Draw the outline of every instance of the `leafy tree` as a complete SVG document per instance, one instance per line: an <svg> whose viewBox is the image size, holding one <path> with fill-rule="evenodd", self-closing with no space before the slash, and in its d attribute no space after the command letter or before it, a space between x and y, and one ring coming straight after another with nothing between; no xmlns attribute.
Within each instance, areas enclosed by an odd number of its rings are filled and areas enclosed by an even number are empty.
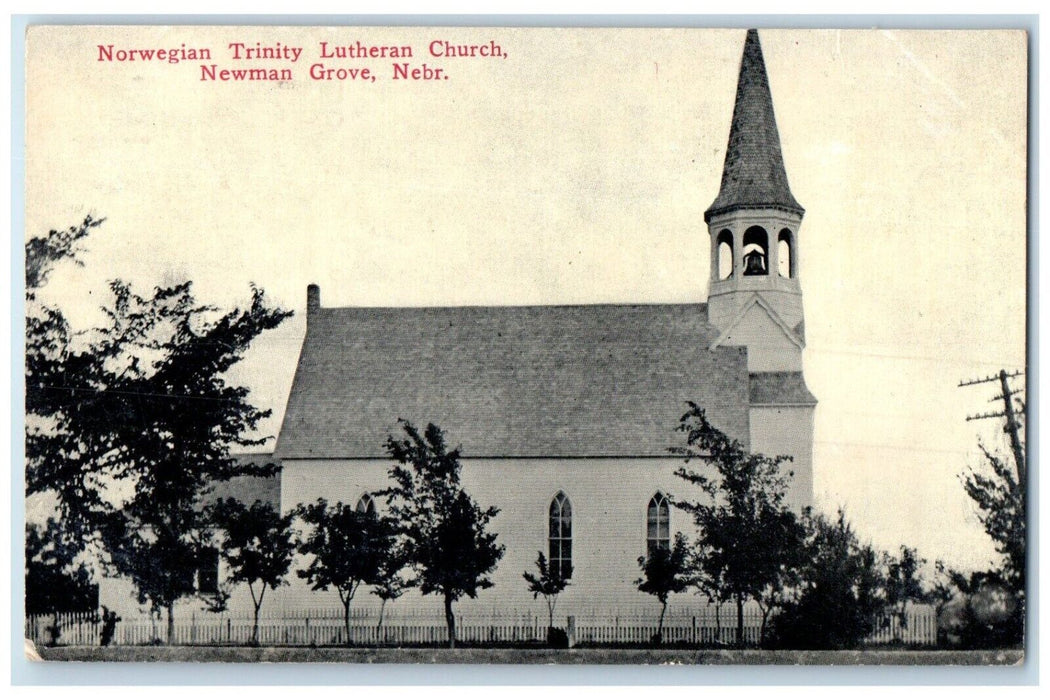
<svg viewBox="0 0 1050 700"><path fill-rule="evenodd" d="M956 613L951 624L954 643L963 646L1018 646L1024 643L1026 599L1026 512L1027 494L1024 425L1027 405L1018 396L1003 399L1014 403L1006 406L1008 416L1004 431L1010 435L1013 455L1013 467L1001 456L980 443L985 462L961 475L964 489L977 508L979 519L1002 559L989 570L973 573L968 577L953 571L948 577L955 597L945 607L947 611ZM1001 372L1001 380L1006 390L1006 372Z"/></svg>
<svg viewBox="0 0 1050 700"><path fill-rule="evenodd" d="M398 523L407 559L415 574L412 585L418 585L424 595L435 594L443 597L450 648L455 648L455 620L452 604L464 595L474 599L478 591L493 586L488 576L496 567L505 549L496 543L496 535L485 531L499 510L493 506L482 510L460 486L460 449L448 450L441 428L430 423L422 434L411 423L400 421L406 437L399 439L390 436L386 442L388 453L398 463L391 467L389 474L395 485L382 493L387 497L392 515Z"/></svg>
<svg viewBox="0 0 1050 700"><path fill-rule="evenodd" d="M871 546L860 543L843 512L839 511L836 520L830 521L820 514L807 519L806 564L800 575L798 596L772 621L771 644L781 648L804 649L836 649L855 648L876 629L877 619L886 609L884 558Z"/></svg>
<svg viewBox="0 0 1050 700"><path fill-rule="evenodd" d="M93 583L91 573L79 556L81 549L80 544L74 542L55 519L49 518L44 527L34 524L26 524L25 575L25 611L27 615L34 615L63 612L91 612L96 610L98 603L98 585Z"/></svg>
<svg viewBox="0 0 1050 700"><path fill-rule="evenodd" d="M383 575L389 571L389 557L395 546L396 531L390 523L372 513L359 512L354 507L338 503L330 507L324 499L319 499L316 503L300 506L298 514L311 528L299 546L300 552L312 558L307 568L298 571L298 576L308 581L313 590L335 589L344 608L344 622L347 644L350 645L350 609L352 601L360 586L383 585Z"/></svg>
<svg viewBox="0 0 1050 700"><path fill-rule="evenodd" d="M102 531L102 536L107 548L111 566L120 574L130 578L135 587L138 604L148 605L153 615L167 614L167 631L165 639L171 644L174 640L174 606L176 602L197 592L195 574L201 563L201 555L205 548L204 539L209 536L200 529L202 522L200 514L190 507L179 508L167 503L158 518L142 518L129 514L127 518L116 515L108 520Z"/></svg>
<svg viewBox="0 0 1050 700"><path fill-rule="evenodd" d="M691 514L699 532L697 542L699 587L710 592L718 600L735 600L737 615L736 643L742 646L744 637L743 608L747 599L760 603L766 616L772 602L786 584L799 555L803 534L798 518L784 503L791 472L784 473L783 465L791 459L782 455L772 458L747 452L739 442L728 437L709 422L703 409L690 401L688 412L682 416L678 430L686 434L686 447L671 450L685 458L687 464L675 471L677 476L699 487L708 498L701 501L676 501L675 505ZM696 459L710 466L706 471L693 471L688 465Z"/></svg>
<svg viewBox="0 0 1050 700"><path fill-rule="evenodd" d="M1019 598L1023 598L1025 590L1026 552L1026 488L1003 459L982 444L981 448L988 466L983 469L972 469L961 477L967 494L978 508L978 516L986 532L995 544L996 549L1002 556L1002 563L997 573Z"/></svg>
<svg viewBox="0 0 1050 700"><path fill-rule="evenodd" d="M553 628L553 616L559 594L570 584L569 578L572 573L571 565L567 566L565 571L554 567L550 567L546 558L540 550L536 561L537 575L532 574L527 571L522 574L528 585L528 590L533 594L534 600L539 596L543 596L549 612L549 630Z"/></svg>
<svg viewBox="0 0 1050 700"><path fill-rule="evenodd" d="M890 617L895 617L899 620L901 629L907 626L906 610L907 604L930 600L930 593L926 589L920 573L921 568L927 562L920 557L915 549L902 545L897 556L883 553L885 577L884 589L886 613Z"/></svg>
<svg viewBox="0 0 1050 700"><path fill-rule="evenodd" d="M64 531L74 534L73 541L82 547L91 531L90 516L98 504L97 487L88 477L78 458L85 445L69 454L55 451L55 446L61 446L55 435L65 421L65 410L86 387L90 387L101 370L100 362L76 343L82 339L72 329L61 311L40 301L37 294L46 284L56 265L65 259L81 266L78 255L83 252L82 240L105 221L88 215L81 223L66 230L52 230L45 236L32 238L25 244L26 284L26 378L25 408L26 420L26 496L46 491L52 491L57 497ZM68 447L77 447L71 440Z"/></svg>
<svg viewBox="0 0 1050 700"><path fill-rule="evenodd" d="M139 296L123 281L110 282L111 299L102 326L74 333L60 311L37 303L36 294L57 261L76 256L79 243L100 222L89 217L78 227L26 243L27 295L26 401L27 409L27 494L52 491L57 497L62 521L85 540L99 536L117 573L131 577L142 602L148 602L155 611L167 610L169 641L174 628L173 603L194 592L193 577L207 535L198 501L206 486L251 470L229 457L230 447L260 445L266 438L248 438L270 412L256 409L248 401L248 389L227 384L225 376L259 334L280 324L290 313L269 306L261 289L253 288L251 306L223 313L194 299L190 283L155 289L147 296Z"/></svg>
<svg viewBox="0 0 1050 700"><path fill-rule="evenodd" d="M372 587L372 594L381 599L380 612L376 629L376 639L379 640L385 613L385 608L388 603L400 597L408 587L408 583L401 573L407 564L403 548L393 540L396 538L396 526L390 519L380 518L381 526L384 530L382 537L390 539L391 547L381 561L377 577Z"/></svg>
<svg viewBox="0 0 1050 700"><path fill-rule="evenodd" d="M286 579L296 547L292 527L292 515L283 516L270 504L257 501L249 507L232 498L221 500L209 509L209 517L219 533L220 552L229 569L229 577L232 583L247 583L253 604L253 619L252 644L258 645L258 618L266 591L287 584Z"/></svg>
<svg viewBox="0 0 1050 700"><path fill-rule="evenodd" d="M639 557L638 563L642 571L642 577L636 580L635 584L640 591L654 596L661 604L661 609L658 628L655 640L659 644L662 640L662 629L669 598L672 593L680 593L688 588L691 584L689 565L689 547L682 533L677 533L672 547L657 546L651 550L648 557Z"/></svg>
<svg viewBox="0 0 1050 700"><path fill-rule="evenodd" d="M939 561L936 564L937 577L930 597L937 603L939 642L945 646L969 649L1015 647L1023 643L1024 621L1023 607L1000 574L995 571L982 571L965 574L952 570Z"/></svg>

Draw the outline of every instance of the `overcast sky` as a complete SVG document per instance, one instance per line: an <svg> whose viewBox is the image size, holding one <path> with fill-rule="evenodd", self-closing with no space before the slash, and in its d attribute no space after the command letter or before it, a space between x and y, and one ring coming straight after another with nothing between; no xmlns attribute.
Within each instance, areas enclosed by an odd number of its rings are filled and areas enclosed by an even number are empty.
<svg viewBox="0 0 1050 700"><path fill-rule="evenodd" d="M225 306L247 302L251 281L298 316L262 338L236 373L259 405L275 410L266 434L277 434L304 329L305 286L320 283L323 305L494 305L612 302L697 302L706 298L709 248L703 213L717 194L744 35L743 30L480 30L70 27L38 30L27 41L27 237L70 226L91 212L108 220L89 241L83 267L64 266L55 274L47 295L79 324L90 324L112 278L125 278L141 291L190 278L201 300ZM983 566L993 554L957 479L967 465L977 465L976 436L1007 449L995 422L966 423L966 414L994 410L995 385L958 389L959 380L1025 366L1026 37L1019 32L760 31L791 188L807 211L799 236L800 279L805 294L807 382L820 402L816 413L815 490L821 508L844 506L861 534L888 548L904 542L960 566ZM98 44L127 49L207 47L219 68L257 67L229 59L230 42L303 47L291 83L202 82L199 63L99 62ZM393 82L391 59L319 60L318 44L412 45L415 65L441 66L449 80ZM508 58L439 60L425 54L432 39L501 46ZM375 83L311 81L307 72L312 63L372 68Z"/></svg>

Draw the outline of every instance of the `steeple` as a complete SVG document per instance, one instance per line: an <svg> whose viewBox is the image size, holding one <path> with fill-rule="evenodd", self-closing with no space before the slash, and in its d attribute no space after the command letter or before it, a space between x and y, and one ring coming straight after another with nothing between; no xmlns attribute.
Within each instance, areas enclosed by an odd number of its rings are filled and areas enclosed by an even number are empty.
<svg viewBox="0 0 1050 700"><path fill-rule="evenodd" d="M748 346L750 371L800 371L804 336L802 293L799 278L799 229L805 212L789 190L766 70L757 31L752 29L746 35L728 144L719 194L704 216L710 238L711 266L708 306L708 320L724 334L718 344Z"/></svg>
<svg viewBox="0 0 1050 700"><path fill-rule="evenodd" d="M739 75L734 109L719 194L705 213L705 221L710 222L711 218L741 208L768 208L785 210L802 216L804 210L791 193L783 161L766 69L757 30L749 29L746 37Z"/></svg>

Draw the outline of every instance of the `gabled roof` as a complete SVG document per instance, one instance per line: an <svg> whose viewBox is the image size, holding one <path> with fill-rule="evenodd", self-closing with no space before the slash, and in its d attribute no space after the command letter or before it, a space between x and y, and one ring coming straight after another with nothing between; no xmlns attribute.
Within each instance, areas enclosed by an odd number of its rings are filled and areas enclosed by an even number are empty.
<svg viewBox="0 0 1050 700"><path fill-rule="evenodd" d="M760 294L756 292L743 304L710 346L712 350L721 346L732 337L734 330L752 308L756 306L762 309L781 331L787 339L801 349L805 347L804 339L797 330L805 330L801 321L794 329L790 328L773 307Z"/></svg>
<svg viewBox="0 0 1050 700"><path fill-rule="evenodd" d="M718 196L705 213L705 222L719 214L741 208L779 208L802 215L804 210L791 193L788 183L766 70L757 31L751 28L747 33L741 64L734 108L720 188Z"/></svg>
<svg viewBox="0 0 1050 700"><path fill-rule="evenodd" d="M382 458L386 436L397 433L399 417L420 425L431 421L443 428L451 444L461 444L465 457L545 457L668 456L668 447L682 442L675 429L689 399L705 407L713 422L737 440L749 442L747 351L738 347L708 349L719 332L708 323L704 304L416 308L321 308L317 302L308 312L308 326L275 453L276 458Z"/></svg>
<svg viewBox="0 0 1050 700"><path fill-rule="evenodd" d="M802 372L784 372L766 372L750 374L750 403L754 406L798 405L815 406L818 402L806 385Z"/></svg>

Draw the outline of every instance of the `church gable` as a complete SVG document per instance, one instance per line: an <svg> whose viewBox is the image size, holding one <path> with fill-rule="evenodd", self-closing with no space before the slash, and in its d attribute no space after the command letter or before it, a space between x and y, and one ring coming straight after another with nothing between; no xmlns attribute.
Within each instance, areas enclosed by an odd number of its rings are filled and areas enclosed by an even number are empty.
<svg viewBox="0 0 1050 700"><path fill-rule="evenodd" d="M712 344L711 349L729 346L740 346L748 348L748 367L751 372L802 371L801 352L804 346L802 339L784 322L773 308L760 295L755 294L741 309Z"/></svg>

